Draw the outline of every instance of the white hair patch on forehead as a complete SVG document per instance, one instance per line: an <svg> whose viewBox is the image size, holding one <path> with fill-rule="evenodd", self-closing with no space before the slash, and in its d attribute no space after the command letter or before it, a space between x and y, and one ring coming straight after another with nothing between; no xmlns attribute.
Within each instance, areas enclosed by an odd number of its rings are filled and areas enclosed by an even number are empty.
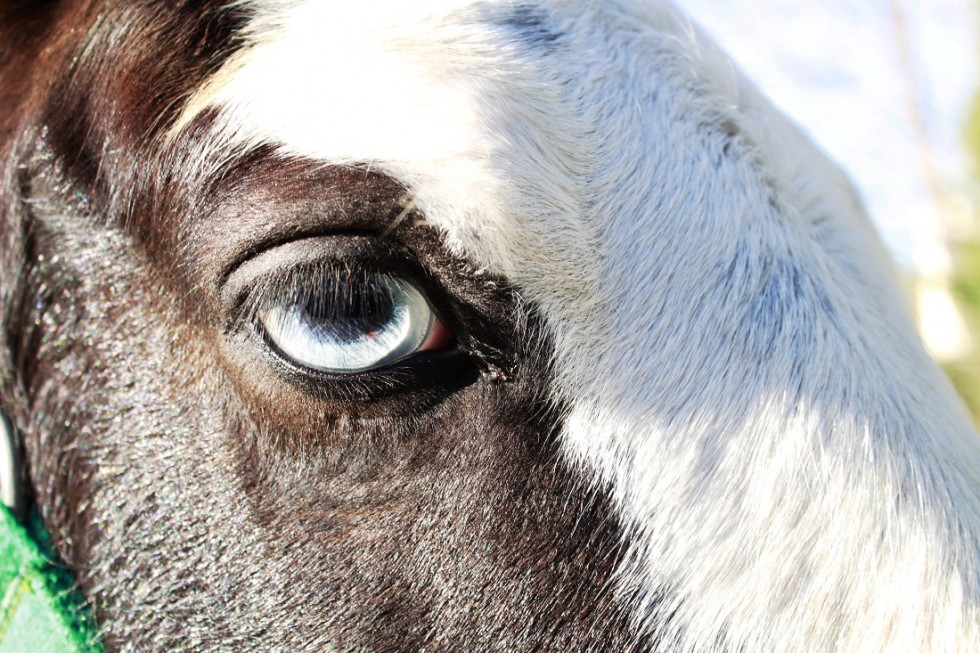
<svg viewBox="0 0 980 653"><path fill-rule="evenodd" d="M502 53L500 37L487 30L485 3L437 2L415 7L399 2L374 3L369 7L337 7L313 2L292 4L284 11L280 3L255 3L254 45L243 49L188 105L178 130L207 106L221 106L224 136L245 145L271 141L287 152L338 163L359 163L393 174L409 186L430 220L444 229L455 245L497 272L519 273L527 246L520 247L521 260L512 260L510 243L518 226L538 229L530 214L525 225L515 224L514 218L544 209L565 214L565 234L554 234L558 250L568 246L568 227L578 221L586 201L574 180L586 173L571 168L586 164L580 152L593 126L562 103L564 88L539 76L536 59L523 56L513 43ZM520 195L500 185L512 182L496 170L498 165L508 171L519 165L536 192ZM529 104L526 92L532 90L547 101ZM533 245L542 234L527 234L526 245ZM471 244L486 242L485 252L472 251ZM540 189L546 189L550 197L540 198Z"/></svg>
<svg viewBox="0 0 980 653"><path fill-rule="evenodd" d="M219 106L224 136L245 145L264 142L331 163L359 163L392 174L412 190L417 205L456 250L511 281L540 311L555 343L553 399L567 409L561 438L565 454L612 497L630 533L631 560L618 574L624 596L636 591L638 628L659 634L677 650L964 650L980 638L978 547L980 515L980 445L942 375L921 349L876 236L843 176L751 87L704 37L665 2L445 2L254 3L253 41L189 105L184 124L205 106Z"/></svg>

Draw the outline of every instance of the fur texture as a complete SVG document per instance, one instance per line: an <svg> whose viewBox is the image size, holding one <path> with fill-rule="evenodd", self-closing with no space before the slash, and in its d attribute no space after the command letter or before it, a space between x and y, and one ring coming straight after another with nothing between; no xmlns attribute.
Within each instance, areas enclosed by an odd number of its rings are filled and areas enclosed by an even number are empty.
<svg viewBox="0 0 980 653"><path fill-rule="evenodd" d="M10 42L3 70L4 138L3 401L23 429L39 506L105 627L110 649L334 650L955 651L980 647L980 443L942 374L922 349L876 237L848 181L751 87L702 34L666 2L637 0L508 2L441 0L423 3L248 0L234 3L28 3L8 10L28 35ZM284 370L235 320L227 282L243 264L286 245L309 257L396 260L443 300L460 343L456 356L350 384ZM12 73L13 61L32 70L31 84Z"/></svg>

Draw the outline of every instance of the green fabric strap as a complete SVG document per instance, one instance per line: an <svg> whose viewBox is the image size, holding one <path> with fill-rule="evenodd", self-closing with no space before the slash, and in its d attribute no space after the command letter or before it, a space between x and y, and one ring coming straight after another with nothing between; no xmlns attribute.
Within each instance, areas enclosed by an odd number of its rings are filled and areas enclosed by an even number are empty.
<svg viewBox="0 0 980 653"><path fill-rule="evenodd" d="M73 582L65 569L54 562L40 529L30 529L38 533L35 537L13 517L6 507L0 505L0 653L97 653L99 649L94 625L77 593L73 591Z"/></svg>

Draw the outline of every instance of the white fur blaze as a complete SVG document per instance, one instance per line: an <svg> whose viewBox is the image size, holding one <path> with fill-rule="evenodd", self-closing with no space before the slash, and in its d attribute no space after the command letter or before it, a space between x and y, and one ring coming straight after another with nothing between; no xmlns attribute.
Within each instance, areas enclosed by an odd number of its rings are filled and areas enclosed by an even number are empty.
<svg viewBox="0 0 980 653"><path fill-rule="evenodd" d="M330 163L362 163L395 176L413 190L416 203L456 250L511 281L540 311L556 345L554 399L568 408L562 439L565 452L598 487L609 490L629 531L631 556L618 576L625 596L635 586L637 630L659 633L675 650L858 651L966 651L980 647L980 444L944 378L922 350L888 269L889 263L845 179L796 129L770 107L700 33L664 2L539 2L532 9L548 34L534 39L513 26L513 2L440 1L427 3L254 2L253 44L233 59L189 105L187 118L210 105L221 107L223 137L245 145L264 141Z"/></svg>

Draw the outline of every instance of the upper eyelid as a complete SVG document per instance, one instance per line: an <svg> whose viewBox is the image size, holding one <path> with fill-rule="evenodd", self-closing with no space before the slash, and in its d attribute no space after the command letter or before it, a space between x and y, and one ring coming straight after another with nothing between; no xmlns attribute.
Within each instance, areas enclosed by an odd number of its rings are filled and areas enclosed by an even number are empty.
<svg viewBox="0 0 980 653"><path fill-rule="evenodd" d="M358 272L385 273L410 280L418 286L437 315L447 322L445 312L464 302L439 284L425 267L408 249L370 235L336 235L303 238L267 248L243 262L229 272L219 291L227 330L234 330L234 326L253 321L256 309L266 301L293 293L302 287L303 282L326 274L329 270L344 268Z"/></svg>
<svg viewBox="0 0 980 653"><path fill-rule="evenodd" d="M240 263L228 272L221 284L220 293L225 299L236 298L261 279L276 276L282 277L300 268L306 267L335 265L368 266L378 269L383 268L381 261L407 263L407 258L403 252L394 247L381 245L368 236L351 237L329 236L305 238L291 241L265 249Z"/></svg>
<svg viewBox="0 0 980 653"><path fill-rule="evenodd" d="M392 176L376 171L377 166L369 162L327 165L323 161L288 155L275 146L261 145L239 152L224 162L205 186L200 201L212 207L204 220L192 212L185 227L200 244L198 265L205 266L211 287L221 286L233 270L262 252L296 240L351 235L390 237L386 232L392 221L404 211L406 198L412 197L408 188ZM395 231L395 236L411 231L423 216L413 211Z"/></svg>

